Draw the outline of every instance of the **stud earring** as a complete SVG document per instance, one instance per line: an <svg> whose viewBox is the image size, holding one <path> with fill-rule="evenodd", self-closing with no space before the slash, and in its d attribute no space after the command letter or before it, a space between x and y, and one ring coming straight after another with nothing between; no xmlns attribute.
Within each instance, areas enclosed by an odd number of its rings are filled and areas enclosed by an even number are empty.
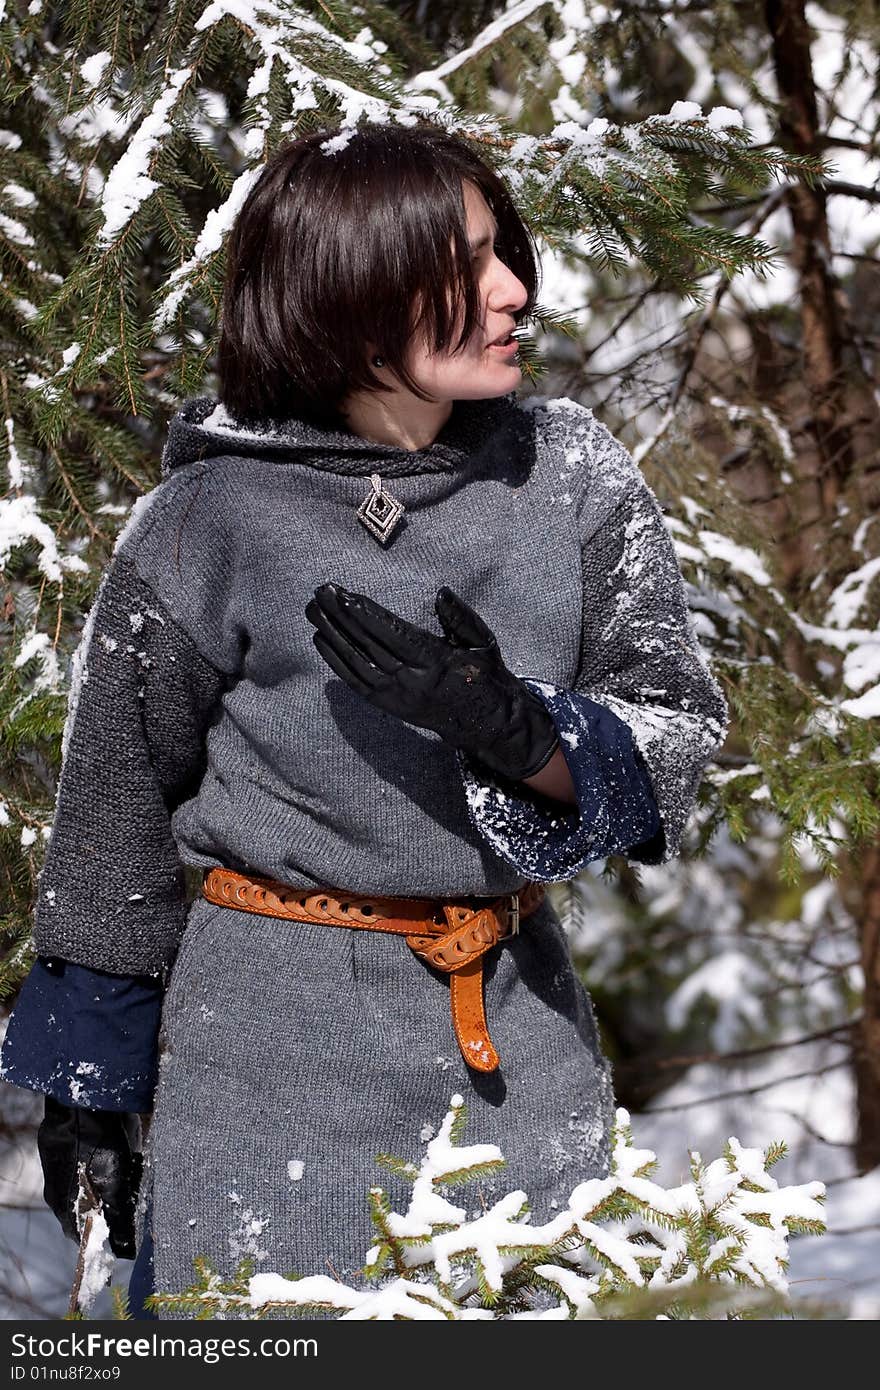
<svg viewBox="0 0 880 1390"><path fill-rule="evenodd" d="M379 355L374 355L372 359L373 364L377 367L383 367L385 363L384 359Z"/></svg>

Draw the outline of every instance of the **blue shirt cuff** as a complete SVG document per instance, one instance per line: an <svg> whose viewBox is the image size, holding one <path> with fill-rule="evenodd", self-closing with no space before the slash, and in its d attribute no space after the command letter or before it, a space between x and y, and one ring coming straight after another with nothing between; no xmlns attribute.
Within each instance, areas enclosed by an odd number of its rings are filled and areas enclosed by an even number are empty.
<svg viewBox="0 0 880 1390"><path fill-rule="evenodd" d="M544 798L525 785L490 774L483 764L458 750L456 754L464 785L471 820L497 853L529 879L537 881L569 881L590 861L634 850L653 856L655 845L659 853L663 835L658 807L648 772L628 725L601 703L552 683L523 677L524 683L542 700L556 727L577 798L577 806Z"/></svg>
<svg viewBox="0 0 880 1390"><path fill-rule="evenodd" d="M159 977L113 975L62 960L38 957L24 982L8 1024L0 1058L0 1077L15 1085L44 1092L60 1102L85 1108L146 1114L151 1112L158 1073L158 1036L164 987Z"/></svg>

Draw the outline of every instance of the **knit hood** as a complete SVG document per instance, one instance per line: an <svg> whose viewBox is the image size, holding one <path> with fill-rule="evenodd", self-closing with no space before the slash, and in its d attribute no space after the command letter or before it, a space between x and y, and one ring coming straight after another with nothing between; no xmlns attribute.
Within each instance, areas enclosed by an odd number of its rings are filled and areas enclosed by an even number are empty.
<svg viewBox="0 0 880 1390"><path fill-rule="evenodd" d="M452 471L491 438L499 435L502 445L509 430L511 443L522 418L515 391L501 397L457 400L436 439L426 447L415 450L369 441L347 430L325 428L296 417L261 428L258 424L237 422L215 396L200 396L186 401L170 422L161 463L162 479L193 462L220 456L300 463L329 472L368 476L377 471L383 476Z"/></svg>

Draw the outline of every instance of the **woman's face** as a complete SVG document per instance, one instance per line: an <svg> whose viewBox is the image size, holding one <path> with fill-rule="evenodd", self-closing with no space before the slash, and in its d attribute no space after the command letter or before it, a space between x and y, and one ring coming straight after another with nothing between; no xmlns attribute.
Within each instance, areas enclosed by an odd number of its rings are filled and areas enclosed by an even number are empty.
<svg viewBox="0 0 880 1390"><path fill-rule="evenodd" d="M511 347L503 348L489 346L516 326L514 315L527 301L528 293L523 284L494 252L497 225L493 214L483 195L475 185L465 179L463 189L474 276L479 295L478 323L469 342L455 356L448 351L438 354L429 353L423 341L417 340L411 345L406 365L416 383L437 400L448 401L465 398L478 399L502 395L516 388L521 378L515 339Z"/></svg>

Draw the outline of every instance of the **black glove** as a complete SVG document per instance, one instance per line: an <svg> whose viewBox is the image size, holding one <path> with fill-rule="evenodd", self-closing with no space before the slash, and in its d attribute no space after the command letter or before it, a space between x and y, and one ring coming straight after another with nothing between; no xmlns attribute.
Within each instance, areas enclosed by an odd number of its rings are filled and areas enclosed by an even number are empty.
<svg viewBox="0 0 880 1390"><path fill-rule="evenodd" d="M78 1243L80 1239L75 1208L79 1186L79 1163L85 1164L85 1173L101 1203L108 1228L111 1251L120 1258L135 1258L135 1206L142 1168L142 1156L134 1147L139 1136L139 1117L118 1112L92 1110L68 1106L46 1095L44 1118L38 1129L37 1144L44 1177L44 1200L59 1220L65 1234Z"/></svg>
<svg viewBox="0 0 880 1390"><path fill-rule="evenodd" d="M419 727L432 729L446 742L480 760L490 770L515 781L534 775L547 763L558 745L557 730L544 705L504 664L493 632L474 610L445 585L436 592L435 611L446 635L444 639L414 625L366 597L332 584L322 584L304 611L316 628L314 645L334 671L373 705Z"/></svg>

